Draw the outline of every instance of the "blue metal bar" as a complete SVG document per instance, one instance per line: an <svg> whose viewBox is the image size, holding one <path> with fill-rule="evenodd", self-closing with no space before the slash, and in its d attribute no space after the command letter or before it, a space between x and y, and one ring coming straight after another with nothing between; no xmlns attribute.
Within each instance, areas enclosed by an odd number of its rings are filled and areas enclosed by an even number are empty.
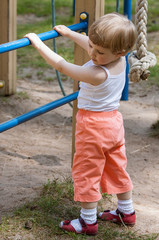
<svg viewBox="0 0 159 240"><path fill-rule="evenodd" d="M23 38L18 40L6 43L0 45L0 53L2 53L10 51L21 48L27 46L31 44L29 39L27 38ZM49 40L50 39L55 38L61 36L54 30L52 30L50 31L38 34L39 38L43 41ZM82 22L80 23L68 26L68 28L69 28L74 31L83 30L88 28L88 23L86 22Z"/></svg>
<svg viewBox="0 0 159 240"><path fill-rule="evenodd" d="M0 133L5 131L16 126L29 120L45 113L59 107L76 99L77 99L78 95L78 91L76 92L71 94L60 99L59 99L47 104L33 110L18 117L10 120L1 124L0 125Z"/></svg>
<svg viewBox="0 0 159 240"><path fill-rule="evenodd" d="M128 56L127 54L126 59L127 64L126 71L126 81L125 86L123 90L121 100L125 100L126 101L128 100L129 84L129 80L128 75L129 71ZM129 19L131 20L131 0L124 0L124 16L125 14L128 18Z"/></svg>

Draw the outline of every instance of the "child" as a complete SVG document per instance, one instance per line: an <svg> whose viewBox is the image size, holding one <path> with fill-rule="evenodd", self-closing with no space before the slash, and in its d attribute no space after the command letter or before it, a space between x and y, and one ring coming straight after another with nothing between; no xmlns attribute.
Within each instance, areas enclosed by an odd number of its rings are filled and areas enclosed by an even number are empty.
<svg viewBox="0 0 159 240"><path fill-rule="evenodd" d="M118 223L123 223L129 225L134 225L136 218L132 203L131 196L133 186L130 178L126 170L127 159L125 152L124 127L121 113L117 111L125 81L125 70L126 66L125 57L127 53L131 50L136 40L136 31L133 23L124 16L116 13L105 15L95 22L90 27L88 37L73 31L62 25L53 28L62 35L69 38L78 44L87 51L91 60L82 66L69 63L60 56L48 48L39 38L36 34L32 33L25 35L41 55L51 66L75 80L81 82L78 98L78 108L76 130L76 151L74 157L72 172L74 183L74 200L81 202L81 211L80 218L70 221L68 220L61 222L60 227L65 230L77 233L84 233L90 235L94 235L98 232L97 215L97 204L101 197L100 188L102 193L116 194L118 199L117 206L117 210L111 211L107 210L103 212L99 213L99 218L106 221L112 221Z"/></svg>

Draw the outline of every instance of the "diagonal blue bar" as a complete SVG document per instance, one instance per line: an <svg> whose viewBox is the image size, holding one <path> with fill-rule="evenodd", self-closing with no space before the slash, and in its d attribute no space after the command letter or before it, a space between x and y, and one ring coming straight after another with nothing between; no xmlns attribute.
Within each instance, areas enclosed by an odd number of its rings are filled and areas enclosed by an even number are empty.
<svg viewBox="0 0 159 240"><path fill-rule="evenodd" d="M27 46L31 44L28 38L23 38L18 40L6 43L0 45L0 53L2 53L10 51L21 48ZM43 42L44 41L48 40L54 38L61 36L54 30L51 30L51 31L46 32L38 34L37 34ZM80 23L68 26L68 28L69 28L74 31L83 30L88 28L88 23L86 22L82 22Z"/></svg>
<svg viewBox="0 0 159 240"><path fill-rule="evenodd" d="M33 110L29 112L8 121L1 124L0 125L0 133L1 133L20 124L25 122L36 117L45 113L61 106L72 101L76 100L78 96L78 91L62 98L49 103Z"/></svg>

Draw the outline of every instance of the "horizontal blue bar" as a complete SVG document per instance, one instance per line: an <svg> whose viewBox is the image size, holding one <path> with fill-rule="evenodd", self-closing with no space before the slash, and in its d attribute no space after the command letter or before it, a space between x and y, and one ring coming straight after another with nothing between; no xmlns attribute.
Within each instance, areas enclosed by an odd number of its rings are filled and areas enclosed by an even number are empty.
<svg viewBox="0 0 159 240"><path fill-rule="evenodd" d="M36 117L45 113L61 106L65 104L75 100L78 96L78 91L62 98L49 103L33 110L18 117L10 120L1 124L0 125L0 133L5 131L18 125Z"/></svg>
<svg viewBox="0 0 159 240"><path fill-rule="evenodd" d="M27 46L31 44L30 40L27 38L23 38L18 40L6 43L0 45L0 53L2 53L10 51L21 48ZM42 41L45 41L54 38L59 37L60 35L57 31L53 30L46 32L38 34L37 34ZM83 30L88 28L88 23L86 22L82 22L80 23L68 26L68 28L69 28L74 31Z"/></svg>

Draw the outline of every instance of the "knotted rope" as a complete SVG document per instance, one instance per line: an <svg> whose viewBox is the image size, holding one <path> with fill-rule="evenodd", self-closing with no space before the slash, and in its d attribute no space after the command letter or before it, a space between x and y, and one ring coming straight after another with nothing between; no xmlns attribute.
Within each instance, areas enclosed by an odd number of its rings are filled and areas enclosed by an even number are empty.
<svg viewBox="0 0 159 240"><path fill-rule="evenodd" d="M128 57L130 69L129 72L129 79L134 82L137 82L141 80L147 80L148 76L150 75L149 68L154 66L156 63L156 56L152 53L147 51L147 27L146 29L147 22L147 18L148 4L146 0L137 0L136 6L136 10L135 23L137 30L137 35L136 48L137 50L132 52Z"/></svg>

